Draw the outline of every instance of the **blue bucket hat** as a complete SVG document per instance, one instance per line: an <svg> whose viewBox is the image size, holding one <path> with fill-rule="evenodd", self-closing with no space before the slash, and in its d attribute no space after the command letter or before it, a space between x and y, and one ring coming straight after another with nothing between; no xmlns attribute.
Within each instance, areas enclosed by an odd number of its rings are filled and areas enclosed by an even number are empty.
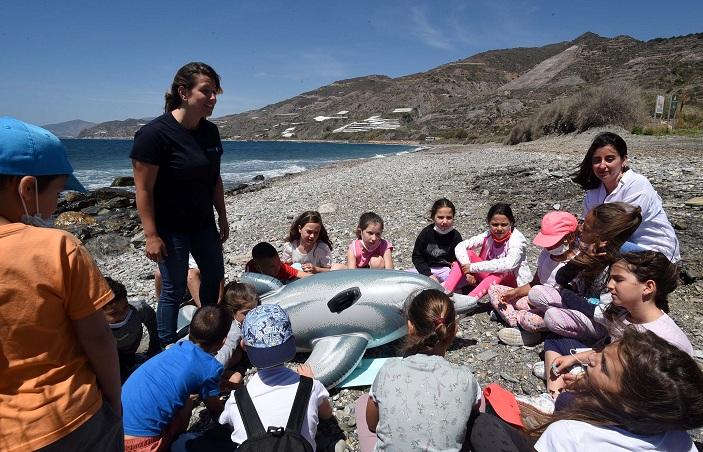
<svg viewBox="0 0 703 452"><path fill-rule="evenodd" d="M23 176L68 175L64 189L85 192L85 188L73 175L73 169L67 158L65 147L57 137L46 129L9 117L0 117L0 175Z"/></svg>
<svg viewBox="0 0 703 452"><path fill-rule="evenodd" d="M280 306L273 304L257 306L247 314L242 324L242 337L247 348L246 352L251 362L258 368L267 368L287 362L295 356L296 348L290 320L286 312Z"/></svg>

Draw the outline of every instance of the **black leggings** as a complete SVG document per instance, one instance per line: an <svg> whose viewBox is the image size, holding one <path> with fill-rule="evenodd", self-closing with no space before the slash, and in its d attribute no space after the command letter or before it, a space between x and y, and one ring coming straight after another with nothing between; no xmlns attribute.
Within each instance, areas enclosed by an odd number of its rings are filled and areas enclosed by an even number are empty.
<svg viewBox="0 0 703 452"><path fill-rule="evenodd" d="M535 441L519 430L509 425L494 415L485 413L481 413L476 417L471 429L470 438L470 443L471 451L476 452L535 452L534 445Z"/></svg>

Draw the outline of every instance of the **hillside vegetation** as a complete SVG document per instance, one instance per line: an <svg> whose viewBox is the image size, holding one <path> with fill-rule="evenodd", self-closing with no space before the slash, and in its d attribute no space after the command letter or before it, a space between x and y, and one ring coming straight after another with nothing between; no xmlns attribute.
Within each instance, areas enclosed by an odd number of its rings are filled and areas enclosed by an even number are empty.
<svg viewBox="0 0 703 452"><path fill-rule="evenodd" d="M488 51L420 73L396 78L374 75L338 81L260 109L213 119L220 127L222 138L259 139L416 140L434 137L447 141L506 141L515 142L548 134L579 130L610 121L634 131L670 130L646 119L653 114L655 96L678 94L684 109L677 112L680 126L695 131L703 126L703 33L641 41L625 36L609 38L587 33L573 40L535 48L519 48ZM139 121L129 120L100 124L82 132L81 137L132 136L139 126ZM363 122L359 127L346 127L354 133L339 131L353 122ZM379 123L392 124L393 130L374 128ZM399 113L392 113L397 108L410 109Z"/></svg>

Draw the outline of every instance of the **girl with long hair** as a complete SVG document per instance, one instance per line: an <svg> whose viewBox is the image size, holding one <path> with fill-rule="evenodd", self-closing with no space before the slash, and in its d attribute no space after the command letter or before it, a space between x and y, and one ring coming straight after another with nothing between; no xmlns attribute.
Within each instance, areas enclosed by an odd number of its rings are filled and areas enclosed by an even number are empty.
<svg viewBox="0 0 703 452"><path fill-rule="evenodd" d="M332 264L332 258L331 254L332 244L323 223L320 213L316 211L305 211L296 218L291 225L282 252L282 262L295 266L299 270L310 273L316 273L329 271Z"/></svg>
<svg viewBox="0 0 703 452"><path fill-rule="evenodd" d="M597 351L591 351L578 357L585 369L583 373L570 379L571 398L566 406L547 418L545 422L524 434L502 422L492 415L480 414L473 425L470 437L471 449L476 452L497 450L497 444L504 451L555 451L618 450L697 451L687 431L703 426L703 372L690 355L650 331L638 331L633 325L623 331L622 338ZM559 366L560 372L568 365L571 357L565 357Z"/></svg>

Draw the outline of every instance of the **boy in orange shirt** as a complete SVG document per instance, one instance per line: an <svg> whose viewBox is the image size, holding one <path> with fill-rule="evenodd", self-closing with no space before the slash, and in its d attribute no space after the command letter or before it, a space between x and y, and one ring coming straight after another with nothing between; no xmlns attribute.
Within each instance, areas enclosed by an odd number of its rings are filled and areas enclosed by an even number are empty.
<svg viewBox="0 0 703 452"><path fill-rule="evenodd" d="M0 117L0 257L0 344L0 450L25 450L118 451L123 449L121 418L119 367L115 343L101 309L113 295L89 254L78 240L67 232L49 228L47 220L56 209L58 194L65 189L85 190L75 178L62 143L48 131L9 117Z"/></svg>

